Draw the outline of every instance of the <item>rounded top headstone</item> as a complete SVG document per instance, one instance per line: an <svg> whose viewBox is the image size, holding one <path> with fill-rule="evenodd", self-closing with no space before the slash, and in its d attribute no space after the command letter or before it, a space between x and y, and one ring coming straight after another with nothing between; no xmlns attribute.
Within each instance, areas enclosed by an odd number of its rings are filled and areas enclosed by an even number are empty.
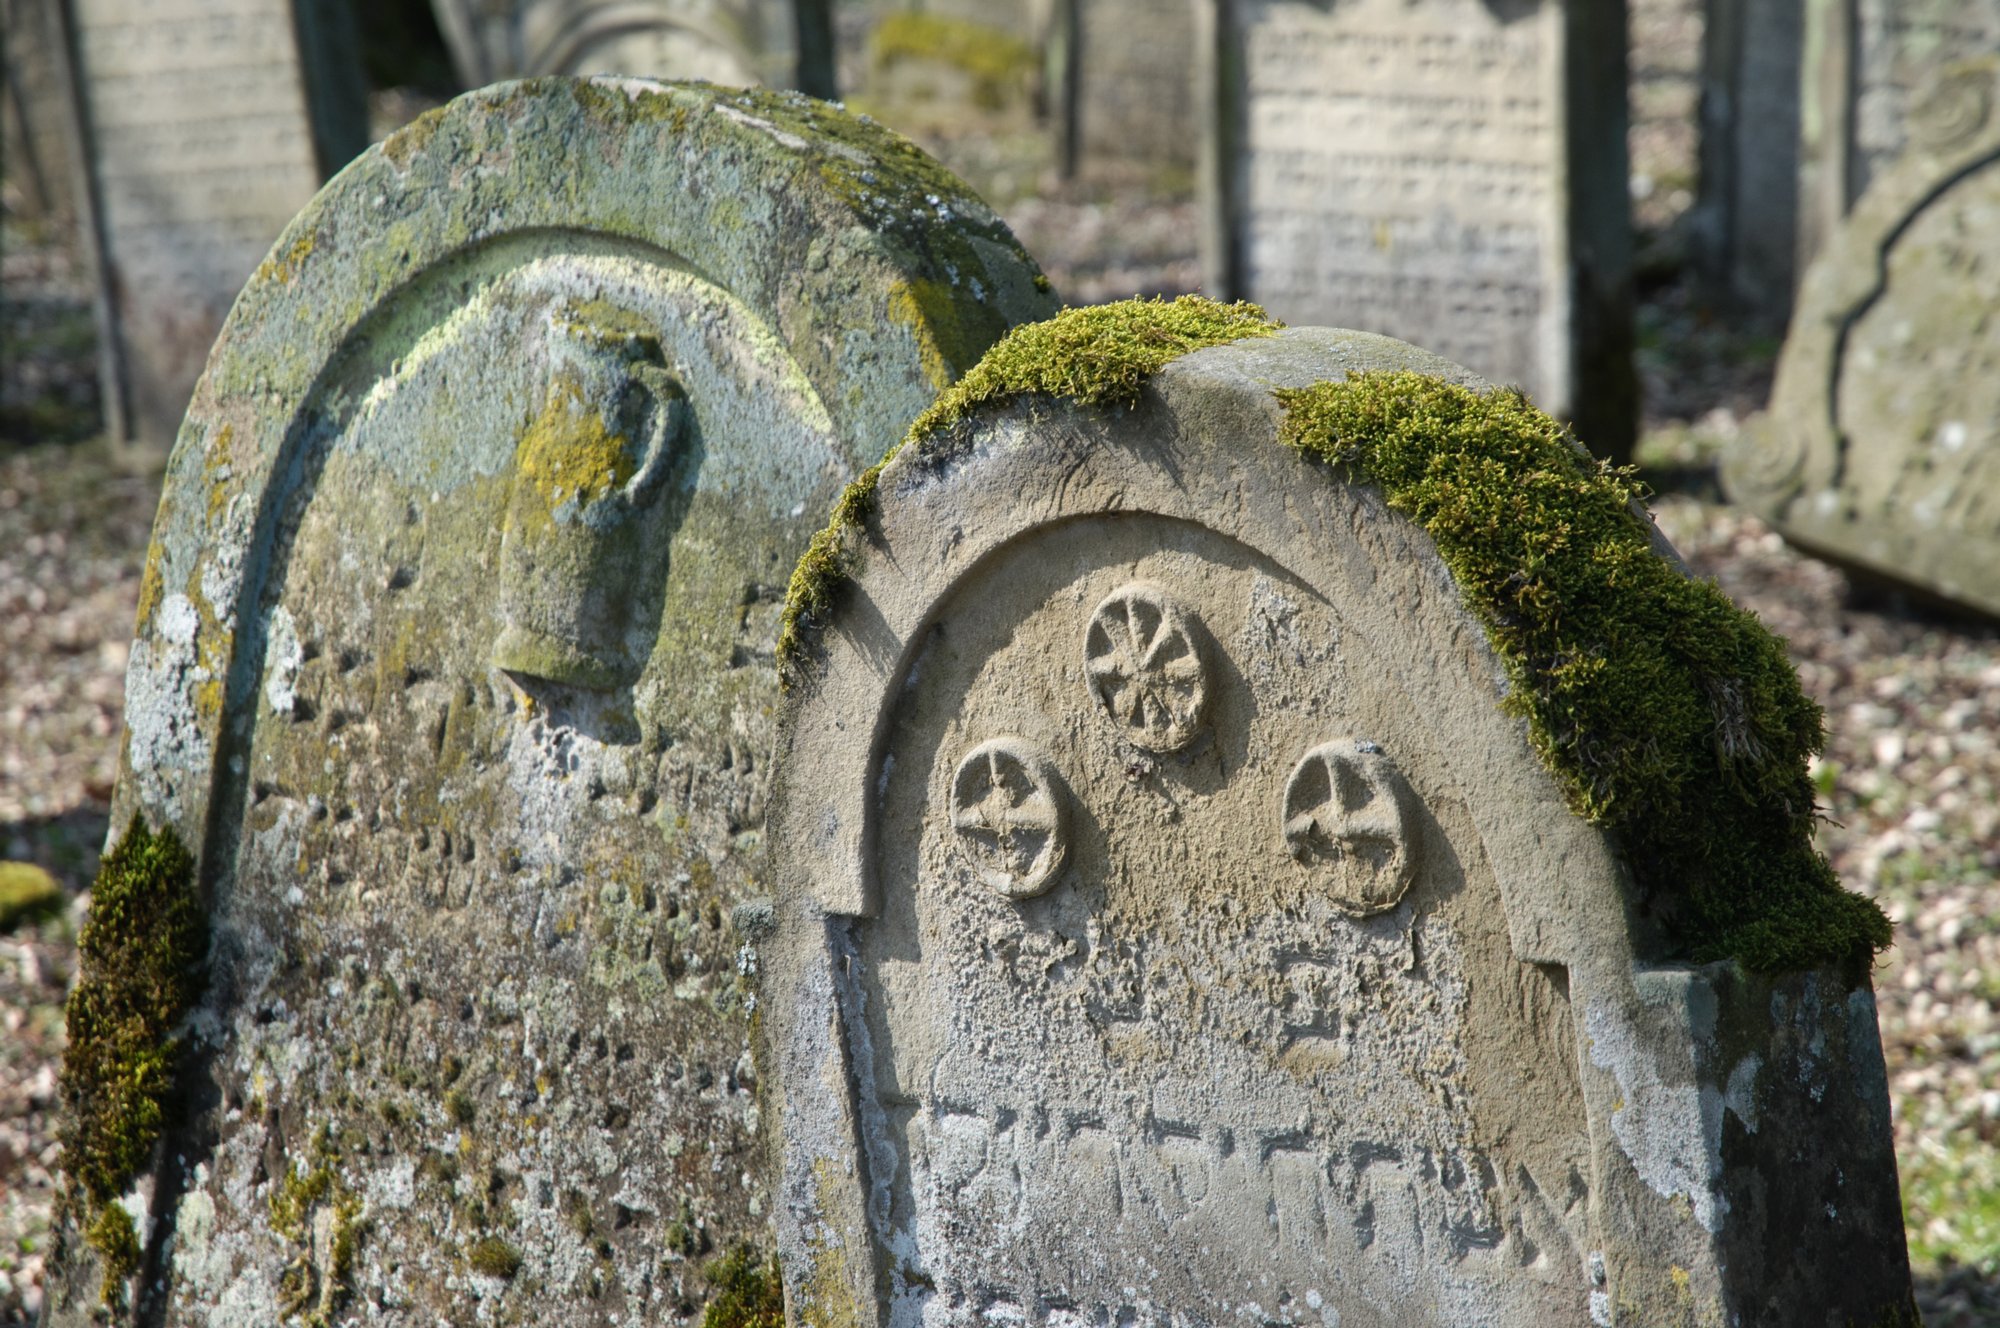
<svg viewBox="0 0 2000 1328"><path fill-rule="evenodd" d="M191 1020L186 1110L123 1205L139 1216L136 1314L167 1322L394 1321L475 1311L486 1321L626 1322L691 1316L715 1291L702 1269L734 1249L766 1244L741 941L728 919L754 885L776 704L775 633L785 574L838 488L1012 323L1050 312L1045 280L998 220L948 172L879 125L800 97L620 80L546 79L488 88L423 118L349 166L296 220L238 298L177 442L145 572L117 802L192 848L213 939L206 998ZM102 1261L75 1232L51 1281L52 1324L92 1314Z"/></svg>

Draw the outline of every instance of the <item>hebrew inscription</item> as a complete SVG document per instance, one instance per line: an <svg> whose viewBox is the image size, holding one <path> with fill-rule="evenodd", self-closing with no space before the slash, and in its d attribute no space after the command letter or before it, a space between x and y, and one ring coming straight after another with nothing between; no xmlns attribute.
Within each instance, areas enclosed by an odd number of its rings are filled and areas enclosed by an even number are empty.
<svg viewBox="0 0 2000 1328"><path fill-rule="evenodd" d="M1067 855L1066 819L1059 779L1051 762L1029 743L1012 737L983 742L961 761L952 783L950 815L960 850L974 866L981 879L1008 898L1029 898L1050 888Z"/></svg>
<svg viewBox="0 0 2000 1328"><path fill-rule="evenodd" d="M1092 693L1102 709L1137 747L1162 754L1188 747L1198 733L1207 702L1208 682L1197 642L1188 618L1164 589L1137 582L1120 588L1101 602L1091 616L1085 639L1085 666Z"/></svg>
<svg viewBox="0 0 2000 1328"><path fill-rule="evenodd" d="M1286 784L1283 813L1284 837L1294 859L1325 879L1331 896L1342 908L1361 916L1380 912L1398 903L1416 875L1406 824L1407 784L1378 744L1345 737L1316 746L1299 761Z"/></svg>

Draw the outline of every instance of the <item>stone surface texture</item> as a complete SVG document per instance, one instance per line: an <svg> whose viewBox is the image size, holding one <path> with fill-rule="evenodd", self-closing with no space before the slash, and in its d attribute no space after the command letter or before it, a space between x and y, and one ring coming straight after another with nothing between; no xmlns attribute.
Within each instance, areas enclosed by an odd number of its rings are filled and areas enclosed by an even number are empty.
<svg viewBox="0 0 2000 1328"><path fill-rule="evenodd" d="M141 593L115 822L140 812L197 848L215 936L208 1001L195 1018L187 1120L131 1195L147 1251L134 1312L149 1324L426 1323L672 1322L697 1314L709 1291L701 1266L738 1242L767 1246L746 993L730 909L752 890L775 719L774 626L790 566L838 488L1011 323L1051 312L1036 268L985 206L908 143L822 103L698 86L550 79L484 89L426 117L364 156L298 216L237 302L173 454ZM51 1269L49 1324L90 1322L98 1288L92 1258L71 1233Z"/></svg>
<svg viewBox="0 0 2000 1328"><path fill-rule="evenodd" d="M1923 149L1967 112L1962 96L1947 89L1938 97L1931 86L1948 67L1964 59L2000 50L2000 0L1806 0L1800 147L1800 263L1811 261L1832 239L1834 229L1908 148Z"/></svg>
<svg viewBox="0 0 2000 1328"><path fill-rule="evenodd" d="M2000 339L1993 310L2000 307L2000 56L1951 66L1937 82L1930 139L1909 151L1874 184L1808 271L1767 414L1758 417L1725 460L1724 479L1732 496L1772 522L1787 538L1836 561L1988 614L2000 615Z"/></svg>
<svg viewBox="0 0 2000 1328"><path fill-rule="evenodd" d="M349 10L331 0L231 0L134 4L129 0L78 0L71 8L78 94L86 127L84 182L100 280L99 323L107 422L113 435L159 451L171 444L231 302L280 231L326 179L367 145L365 90Z"/></svg>
<svg viewBox="0 0 2000 1328"><path fill-rule="evenodd" d="M1120 166L1148 170L1159 180L1190 178L1197 160L1200 135L1196 89L1196 6L1179 0L1060 0L1055 21L1073 68L1066 71L1062 100L1064 132L1076 155L1075 168L1084 173Z"/></svg>
<svg viewBox="0 0 2000 1328"><path fill-rule="evenodd" d="M1209 291L1254 300L1288 323L1352 326L1428 345L1494 381L1521 386L1605 455L1628 456L1635 426L1624 8L1547 0L1362 0L1329 6L1298 0L1219 0L1209 15L1216 29L1201 42L1208 142L1201 178L1209 216L1203 263Z"/></svg>
<svg viewBox="0 0 2000 1328"><path fill-rule="evenodd" d="M1867 978L1815 971L1769 978L1655 962L1629 919L1629 883L1613 841L1575 816L1499 701L1503 671L1426 536L1364 487L1279 445L1274 392L1370 369L1412 369L1479 386L1463 368L1372 334L1298 329L1187 355L1160 372L1131 411L1092 410L1032 397L906 450L881 475L877 513L817 667L795 682L781 727L768 845L775 907L758 942L766 1131L779 1148L777 1215L791 1312L799 1323L1489 1324L1886 1322L1910 1303L1884 1085Z"/></svg>

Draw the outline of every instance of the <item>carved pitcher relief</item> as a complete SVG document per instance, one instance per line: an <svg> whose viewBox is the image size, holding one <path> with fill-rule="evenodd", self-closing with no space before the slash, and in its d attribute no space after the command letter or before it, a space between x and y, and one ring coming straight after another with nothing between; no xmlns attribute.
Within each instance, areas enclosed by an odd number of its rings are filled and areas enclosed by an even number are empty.
<svg viewBox="0 0 2000 1328"><path fill-rule="evenodd" d="M688 421L688 405L680 384L661 362L660 340L637 317L612 308L577 309L559 304L549 315L545 334L549 368L542 404L518 444L501 554L500 606L506 627L494 650L494 664L510 673L605 692L631 683L645 666L663 573L666 530L659 499Z"/></svg>

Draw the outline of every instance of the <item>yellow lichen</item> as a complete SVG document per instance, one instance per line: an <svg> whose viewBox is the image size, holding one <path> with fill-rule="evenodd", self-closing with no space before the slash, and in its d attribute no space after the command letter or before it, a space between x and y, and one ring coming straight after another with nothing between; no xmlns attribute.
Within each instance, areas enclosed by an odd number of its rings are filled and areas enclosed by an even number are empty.
<svg viewBox="0 0 2000 1328"><path fill-rule="evenodd" d="M261 263L253 275L253 281L260 283L272 282L289 283L307 258L314 252L317 242L317 235L312 230L303 230L282 253L274 252Z"/></svg>

